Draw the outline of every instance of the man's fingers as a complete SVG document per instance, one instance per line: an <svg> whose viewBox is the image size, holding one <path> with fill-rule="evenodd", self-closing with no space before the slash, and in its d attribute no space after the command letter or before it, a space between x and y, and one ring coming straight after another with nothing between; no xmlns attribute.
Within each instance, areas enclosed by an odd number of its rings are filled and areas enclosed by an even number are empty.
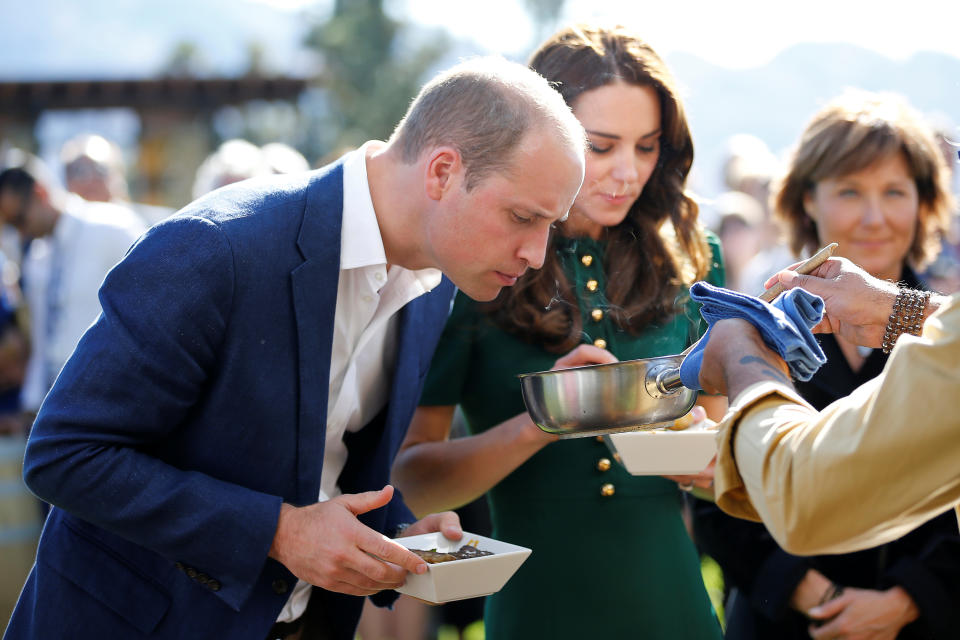
<svg viewBox="0 0 960 640"><path fill-rule="evenodd" d="M383 561L396 565L406 571L418 574L424 573L427 569L427 563L400 544L370 530L370 535L364 536L359 543L361 550Z"/></svg>
<svg viewBox="0 0 960 640"><path fill-rule="evenodd" d="M347 507L354 515L359 515L376 509L385 506L392 499L394 490L391 485L386 485L383 489L376 491L372 491L356 494L344 494L333 499Z"/></svg>

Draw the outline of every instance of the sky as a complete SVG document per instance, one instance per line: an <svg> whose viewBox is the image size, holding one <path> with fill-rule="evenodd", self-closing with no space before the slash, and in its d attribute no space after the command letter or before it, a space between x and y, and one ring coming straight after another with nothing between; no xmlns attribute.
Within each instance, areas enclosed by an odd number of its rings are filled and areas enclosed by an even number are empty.
<svg viewBox="0 0 960 640"><path fill-rule="evenodd" d="M330 13L334 0L92 0L35 0L10 5L0 39L0 79L49 79L79 76L94 77L151 75L166 61L175 43L193 40L207 58L212 72L226 74L242 72L247 59L246 45L257 40L267 47L268 60L274 71L299 74L315 66L299 45L306 25ZM783 49L799 42L849 42L900 60L922 49L942 52L960 58L960 1L956 0L793 0L658 0L567 0L565 11L554 26L573 21L592 20L623 23L639 31L663 56L678 52L693 53L720 66L739 68L763 65ZM396 18L427 27L442 27L459 39L472 41L474 52L497 53L523 61L544 33L536 34L522 0L384 0L388 11Z"/></svg>
<svg viewBox="0 0 960 640"><path fill-rule="evenodd" d="M855 0L696 0L661 0L656 2L637 0L567 0L565 13L559 22L593 20L620 22L637 30L664 54L680 51L696 54L721 66L740 68L761 65L785 48L799 42L849 42L896 59L903 59L920 50L934 50L960 57L960 3L956 0ZM478 2L442 0L406 0L389 4L395 12L415 22L444 27L455 35L472 39L504 54L516 53L524 58L533 45L534 33L528 14L519 0L485 0ZM259 0L268 3L296 4L298 0Z"/></svg>

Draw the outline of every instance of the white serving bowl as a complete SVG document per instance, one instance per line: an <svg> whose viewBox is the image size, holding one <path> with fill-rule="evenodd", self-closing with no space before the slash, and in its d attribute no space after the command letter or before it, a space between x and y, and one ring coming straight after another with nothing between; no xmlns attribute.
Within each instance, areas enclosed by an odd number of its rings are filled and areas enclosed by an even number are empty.
<svg viewBox="0 0 960 640"><path fill-rule="evenodd" d="M464 559L428 565L428 571L422 575L408 574L405 584L395 591L432 603L441 603L488 595L499 591L530 554L530 549L489 538L465 531L462 540L449 540L440 533L432 533L398 538L394 540L409 549L434 550L441 552L452 552L468 544L485 551L491 551L493 555Z"/></svg>
<svg viewBox="0 0 960 640"><path fill-rule="evenodd" d="M638 431L609 434L605 439L614 456L626 469L631 475L691 475L703 471L717 453L716 428L707 428L706 423L702 422L683 430L666 430Z"/></svg>

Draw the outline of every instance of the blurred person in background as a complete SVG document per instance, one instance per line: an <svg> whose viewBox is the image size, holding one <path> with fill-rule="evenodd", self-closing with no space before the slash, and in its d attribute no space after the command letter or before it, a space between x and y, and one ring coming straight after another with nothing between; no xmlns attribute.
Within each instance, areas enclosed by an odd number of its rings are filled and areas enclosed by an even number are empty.
<svg viewBox="0 0 960 640"><path fill-rule="evenodd" d="M941 514L902 538L852 554L796 556L782 550L763 525L725 515L714 503L697 501L694 522L698 542L723 567L725 578L737 590L727 604L727 639L748 640L853 637L864 638L955 639L960 620L956 603L960 595L960 538L954 513ZM927 123L904 101L892 95L850 92L829 103L812 118L803 133L774 199L777 214L784 220L792 251L809 254L834 241L840 244L836 254L864 267L872 276L913 289L927 289L915 270L936 255L940 234L953 210L947 170ZM889 357L879 349L864 348L842 336L821 333L817 338L828 360L808 382L794 382L794 389L816 409L822 409L881 374ZM836 624L816 630L806 612L817 605L825 606ZM864 487L863 500L871 491Z"/></svg>
<svg viewBox="0 0 960 640"><path fill-rule="evenodd" d="M102 202L129 201L129 194L122 152L119 146L99 135L83 134L67 141L62 147L60 153L60 160L63 166L66 189L89 201Z"/></svg>
<svg viewBox="0 0 960 640"><path fill-rule="evenodd" d="M740 284L741 276L746 265L756 254L760 248L761 236L764 232L761 226L766 224L762 205L752 196L740 191L727 191L718 196L710 206L714 222L712 226L720 239L726 272L727 288L755 295L761 291L748 291Z"/></svg>
<svg viewBox="0 0 960 640"><path fill-rule="evenodd" d="M454 287L487 301L543 261L551 225L567 215L583 179L585 132L568 107L544 79L522 65L491 57L468 61L440 73L425 85L387 143L374 140L319 171L257 178L217 189L149 230L110 273L99 291L104 311L85 334L42 405L27 445L23 476L33 492L52 503L32 571L7 631L7 638L120 638L265 640L307 638L352 639L366 595L386 607L410 573L426 573L428 564L390 538L438 531L456 541L463 535L454 513L433 514L418 521L388 483L390 467L415 408L429 361L450 308ZM19 219L23 203L2 201L5 214Z"/></svg>
<svg viewBox="0 0 960 640"><path fill-rule="evenodd" d="M197 171L193 188L193 197L197 198L223 186L251 178L269 175L293 173L310 170L309 164L302 154L292 147L283 143L269 143L261 147L243 139L236 138L225 141L205 159Z"/></svg>
<svg viewBox="0 0 960 640"><path fill-rule="evenodd" d="M757 225L759 246L754 256L741 267L737 283L738 290L754 295L763 291L763 284L766 279L785 265L793 262L793 256L783 237L781 226L772 214L770 196L773 181L780 172L780 162L763 140L751 134L742 133L731 136L726 142L726 158L722 167L724 183L728 190L745 193L752 197L761 205L763 214L761 222Z"/></svg>
<svg viewBox="0 0 960 640"><path fill-rule="evenodd" d="M170 215L174 211L166 207L131 202L126 172L126 167L120 146L98 134L82 134L67 141L61 148L60 155L67 190L91 202L111 202L132 209L149 226Z"/></svg>
<svg viewBox="0 0 960 640"><path fill-rule="evenodd" d="M143 221L128 209L112 203L87 201L75 194L68 193L47 177L50 172L39 169L41 162L35 158L24 166L6 168L0 174L0 220L15 229L29 245L21 265L24 296L30 318L31 353L21 394L22 409L34 414L83 333L101 312L97 291L108 271L116 264L145 229Z"/></svg>
<svg viewBox="0 0 960 640"><path fill-rule="evenodd" d="M281 142L272 142L262 146L261 151L267 171L273 174L287 174L308 171L310 167L309 163L301 153L291 146Z"/></svg>
<svg viewBox="0 0 960 640"><path fill-rule="evenodd" d="M698 337L700 314L685 292L692 282L703 279L722 286L723 272L718 239L698 224L698 207L683 189L694 158L692 139L672 76L654 49L627 28L582 25L561 29L534 52L529 65L553 83L586 129L589 141L585 182L566 220L556 225L542 270L527 275L491 304L478 304L459 294L429 371L423 396L394 467L394 479L416 513L458 507L488 492L494 537L535 550L501 591L486 598L484 629L490 639L535 638L645 637L698 640L720 637L721 632L703 584L698 554L684 526L678 483L709 485L709 476L633 477L617 464L600 438L559 440L539 430L525 410L516 375L541 370L678 353ZM461 405L471 436L449 439L456 405Z"/></svg>
<svg viewBox="0 0 960 640"><path fill-rule="evenodd" d="M942 236L940 253L923 273L925 279L929 282L932 289L945 294L950 294L960 291L960 206L954 206L948 227ZM933 118L934 135L949 170L950 182L954 194L960 197L960 142L960 129L944 118Z"/></svg>

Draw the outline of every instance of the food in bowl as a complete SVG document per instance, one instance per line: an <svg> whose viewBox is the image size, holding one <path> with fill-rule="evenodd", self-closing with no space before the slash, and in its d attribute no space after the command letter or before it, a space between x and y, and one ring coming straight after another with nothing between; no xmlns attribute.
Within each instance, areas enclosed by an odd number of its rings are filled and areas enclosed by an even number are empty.
<svg viewBox="0 0 960 640"><path fill-rule="evenodd" d="M435 564L452 561L493 555L493 552L489 551L481 550L471 545L464 545L455 551L447 552L439 552L435 549L428 550L408 549L430 564Z"/></svg>

